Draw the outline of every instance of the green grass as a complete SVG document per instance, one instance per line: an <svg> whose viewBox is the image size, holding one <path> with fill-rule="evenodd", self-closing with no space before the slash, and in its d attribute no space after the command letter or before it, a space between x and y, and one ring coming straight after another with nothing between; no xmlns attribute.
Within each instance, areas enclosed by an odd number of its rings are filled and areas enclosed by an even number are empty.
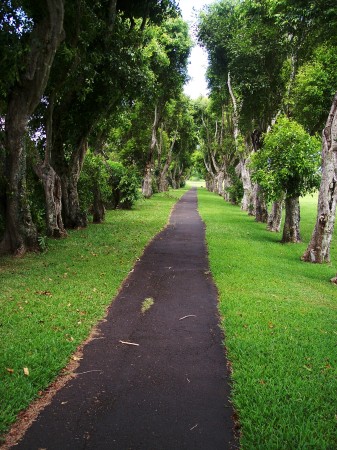
<svg viewBox="0 0 337 450"><path fill-rule="evenodd" d="M152 199L138 202L132 211L108 211L106 221L103 225L89 225L86 229L70 232L68 238L60 241L48 240L48 251L43 254L30 254L21 259L7 258L0 258L0 399L1 404L0 417L0 430L2 434L15 419L18 412L24 408L37 396L39 391L46 388L68 362L71 355L86 338L92 328L105 314L106 309L123 281L148 242L167 223L169 212L176 201L186 191L181 190L163 194L157 194ZM25 366L29 371L29 376L24 375Z"/></svg>
<svg viewBox="0 0 337 450"><path fill-rule="evenodd" d="M303 243L295 245L283 245L279 243L281 235L265 231L265 225L257 223L237 207L225 203L222 198L199 189L199 210L205 222L211 269L219 291L219 305L226 337L225 343L232 368L232 401L238 413L241 426L241 449L337 449L337 376L337 287L329 282L337 270L337 249L335 241L331 253L333 264L317 265L301 262L300 258L310 238L316 215L316 199L309 197L303 199L301 207Z"/></svg>
<svg viewBox="0 0 337 450"><path fill-rule="evenodd" d="M186 186L189 188L194 187L205 187L205 181L203 180L198 181L189 180L186 182Z"/></svg>

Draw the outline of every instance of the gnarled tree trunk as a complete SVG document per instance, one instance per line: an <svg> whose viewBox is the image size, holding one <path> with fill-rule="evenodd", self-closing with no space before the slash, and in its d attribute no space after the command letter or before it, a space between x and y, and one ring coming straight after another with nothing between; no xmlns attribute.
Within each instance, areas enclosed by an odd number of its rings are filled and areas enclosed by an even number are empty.
<svg viewBox="0 0 337 450"><path fill-rule="evenodd" d="M35 155L36 162L33 166L35 172L43 184L45 196L46 216L46 232L48 237L58 238L65 237L67 234L64 227L62 217L62 191L60 178L53 168L50 163L51 158L52 136L53 97L52 99L51 97L47 112L46 135L46 139L45 156L44 161L41 161L38 154Z"/></svg>
<svg viewBox="0 0 337 450"><path fill-rule="evenodd" d="M34 167L35 172L43 183L45 195L46 217L46 232L48 237L58 238L65 237L67 234L64 228L62 217L62 195L61 182L60 178L49 164L44 162L40 166L39 164Z"/></svg>
<svg viewBox="0 0 337 450"><path fill-rule="evenodd" d="M87 149L87 140L83 138L73 153L69 165L66 167L61 176L62 192L63 219L64 223L67 228L81 228L87 226L87 217L85 212L81 211L78 194L77 186Z"/></svg>
<svg viewBox="0 0 337 450"><path fill-rule="evenodd" d="M255 220L258 222L267 223L268 219L268 213L264 194L260 186L257 183L255 191L256 198L255 199Z"/></svg>
<svg viewBox="0 0 337 450"><path fill-rule="evenodd" d="M172 155L174 146L176 141L177 133L175 133L175 135L170 146L165 163L160 173L158 187L159 192L164 192L168 191L169 184L168 181L168 176L167 178L169 168L172 161Z"/></svg>
<svg viewBox="0 0 337 450"><path fill-rule="evenodd" d="M31 34L29 50L25 56L24 69L21 74L20 78L12 88L9 98L5 122L6 176L5 232L0 246L0 252L10 252L21 256L28 250L35 250L38 246L36 227L33 223L27 198L26 185L26 153L24 139L29 118L39 103L46 86L55 54L63 35L64 0L46 0L46 15L36 25Z"/></svg>
<svg viewBox="0 0 337 450"><path fill-rule="evenodd" d="M232 182L230 176L229 176L226 171L224 178L224 183L223 194L224 200L228 202L230 201L230 197L229 188L231 188L232 184Z"/></svg>
<svg viewBox="0 0 337 450"><path fill-rule="evenodd" d="M93 194L94 199L93 202L93 223L98 223L98 224L103 222L105 217L105 209L104 204L102 200L101 191L97 183L94 187Z"/></svg>
<svg viewBox="0 0 337 450"><path fill-rule="evenodd" d="M153 192L152 185L152 180L153 164L149 161L146 165L144 173L142 188L142 193L145 198L149 198L151 197Z"/></svg>
<svg viewBox="0 0 337 450"><path fill-rule="evenodd" d="M148 156L147 162L145 167L142 188L142 193L145 198L149 198L153 195L152 183L153 163L153 159L154 151L156 147L157 143L157 133L159 125L160 119L160 115L158 111L158 107L156 104L154 115L154 121L152 127L151 139Z"/></svg>
<svg viewBox="0 0 337 450"><path fill-rule="evenodd" d="M300 232L300 210L299 197L286 197L285 202L285 221L283 231L282 243L297 243L301 241Z"/></svg>
<svg viewBox="0 0 337 450"><path fill-rule="evenodd" d="M241 181L242 179L244 195L241 202L241 208L243 211L247 211L249 215L254 215L253 188L248 167L247 166L249 162L249 158L245 158L240 161Z"/></svg>
<svg viewBox="0 0 337 450"><path fill-rule="evenodd" d="M280 231L282 216L282 212L284 200L284 198L282 198L278 200L274 202L273 202L271 210L268 216L267 225L267 230L273 232L278 232Z"/></svg>
<svg viewBox="0 0 337 450"><path fill-rule="evenodd" d="M220 196L224 197L224 182L225 174L223 169L221 168L218 173L217 176L217 192Z"/></svg>
<svg viewBox="0 0 337 450"><path fill-rule="evenodd" d="M309 245L301 259L305 261L317 263L330 262L330 246L334 228L336 211L337 193L337 94L336 92L332 105L327 122L322 135L322 176L318 200L317 217L315 227Z"/></svg>

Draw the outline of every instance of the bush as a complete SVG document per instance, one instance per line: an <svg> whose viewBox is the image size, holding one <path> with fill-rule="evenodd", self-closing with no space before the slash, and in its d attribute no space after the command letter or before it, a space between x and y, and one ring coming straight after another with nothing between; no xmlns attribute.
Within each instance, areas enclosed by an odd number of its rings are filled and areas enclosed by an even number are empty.
<svg viewBox="0 0 337 450"><path fill-rule="evenodd" d="M107 161L110 173L109 183L111 187L111 194L108 205L109 206L114 209L118 208L127 209L131 209L135 202L139 197L139 192L140 180L139 176L134 168L126 168L120 163L112 161Z"/></svg>
<svg viewBox="0 0 337 450"><path fill-rule="evenodd" d="M243 185L242 181L240 179L237 175L235 171L235 167L229 167L229 173L231 180L231 185L228 189L227 187L227 191L229 194L229 198L230 202L237 205L240 204L244 194Z"/></svg>
<svg viewBox="0 0 337 450"><path fill-rule="evenodd" d="M91 152L88 152L85 159L78 184L78 192L82 209L86 211L90 210L94 201L94 190L98 188L101 194L102 200L104 203L108 202L111 195L111 187L109 184L109 176L110 178L109 168L103 156L101 155L95 155Z"/></svg>
<svg viewBox="0 0 337 450"><path fill-rule="evenodd" d="M95 189L99 189L103 203L108 208L115 209L117 208L130 209L139 197L139 189L140 181L134 169L124 167L121 163L104 159L103 155L95 155L89 152L86 157L78 184L78 189L81 205L84 210L89 211L92 207L94 200L94 193Z"/></svg>

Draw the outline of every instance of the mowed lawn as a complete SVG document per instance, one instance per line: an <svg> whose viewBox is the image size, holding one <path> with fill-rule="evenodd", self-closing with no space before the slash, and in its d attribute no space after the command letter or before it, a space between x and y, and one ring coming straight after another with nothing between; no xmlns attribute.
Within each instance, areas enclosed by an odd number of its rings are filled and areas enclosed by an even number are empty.
<svg viewBox="0 0 337 450"><path fill-rule="evenodd" d="M167 223L170 211L177 200L187 191L185 189L164 194L155 194L151 200L140 200L132 211L108 211L105 223L100 225L90 225L85 229L70 232L68 238L60 241L48 240L46 254L28 254L23 258L0 258L0 433L4 432L15 419L18 412L24 408L47 387L67 364L74 351L87 337L91 329L105 314L106 309L115 295L118 289L147 244Z"/></svg>
<svg viewBox="0 0 337 450"><path fill-rule="evenodd" d="M281 234L266 232L264 224L257 223L239 208L226 203L218 196L199 189L199 211L205 222L211 270L219 291L219 307L225 334L225 344L232 369L232 400L239 417L242 449L337 449L337 287L328 281L337 273L337 243L335 238L331 252L332 264L316 265L302 262L300 258L310 238L316 216L317 197L307 197L301 201L301 224L303 244L280 244Z"/></svg>

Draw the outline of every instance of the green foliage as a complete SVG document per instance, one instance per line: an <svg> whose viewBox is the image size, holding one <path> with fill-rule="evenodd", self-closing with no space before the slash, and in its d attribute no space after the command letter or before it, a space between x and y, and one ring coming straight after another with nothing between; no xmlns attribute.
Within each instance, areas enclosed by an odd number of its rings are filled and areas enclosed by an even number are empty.
<svg viewBox="0 0 337 450"><path fill-rule="evenodd" d="M96 155L89 151L86 156L78 184L78 189L81 206L85 211L89 211L94 201L94 190L98 189L101 194L103 202L107 203L111 195L111 187L109 183L110 174L105 160L102 155Z"/></svg>
<svg viewBox="0 0 337 450"><path fill-rule="evenodd" d="M230 166L228 169L231 181L231 185L228 189L227 187L227 191L229 194L229 199L231 203L238 205L240 204L244 194L243 185L242 181L241 180L236 173L234 167Z"/></svg>
<svg viewBox="0 0 337 450"><path fill-rule="evenodd" d="M118 206L123 209L131 209L140 196L139 191L140 183L140 179L138 175L133 168L128 168L123 175L120 180L118 187L120 194L120 201Z"/></svg>
<svg viewBox="0 0 337 450"><path fill-rule="evenodd" d="M78 189L80 197L81 204L85 211L90 211L94 201L94 191L97 190L100 192L102 201L106 206L114 209L119 208L126 209L130 209L139 197L139 193L140 179L135 169L125 167L120 163L108 160L107 162L102 155L96 155L89 151L84 163L78 185Z"/></svg>
<svg viewBox="0 0 337 450"><path fill-rule="evenodd" d="M266 231L265 224L257 223L238 208L223 201L219 196L199 190L199 211L205 223L211 270L219 293L219 309L225 334L225 345L232 370L231 400L237 413L240 426L240 449L286 450L293 449L336 449L337 435L335 408L337 403L336 302L336 287L328 281L337 271L336 265L307 264L300 261L300 255L304 252L315 222L317 198L307 197L301 201L302 229L303 243L296 246L278 246L279 237ZM333 260L337 260L337 243L332 246Z"/></svg>
<svg viewBox="0 0 337 450"><path fill-rule="evenodd" d="M302 196L313 191L319 187L320 179L319 169L321 144L319 139L308 134L301 125L296 122L285 117L280 117L270 132L264 135L264 139L262 149L256 153L252 155L251 167L253 171L252 177L254 181L258 182L264 191L269 200L277 200L284 191L288 197L295 197Z"/></svg>
<svg viewBox="0 0 337 450"><path fill-rule="evenodd" d="M293 95L293 110L294 118L306 128L310 133L321 132L326 122L331 105L332 99L337 89L337 65L336 56L337 48L323 45L316 49L311 60L305 64L300 68L296 77Z"/></svg>
<svg viewBox="0 0 337 450"><path fill-rule="evenodd" d="M200 150L196 150L192 153L191 158L191 164L192 162L190 179L193 180L197 181L204 178L206 174L205 171L205 167L204 163L203 154Z"/></svg>
<svg viewBox="0 0 337 450"><path fill-rule="evenodd" d="M108 201L108 206L110 206L114 209L118 208L127 209L131 209L135 202L139 197L140 178L135 168L127 168L118 162L108 160L107 163L109 167L109 183L111 188L111 192Z"/></svg>

